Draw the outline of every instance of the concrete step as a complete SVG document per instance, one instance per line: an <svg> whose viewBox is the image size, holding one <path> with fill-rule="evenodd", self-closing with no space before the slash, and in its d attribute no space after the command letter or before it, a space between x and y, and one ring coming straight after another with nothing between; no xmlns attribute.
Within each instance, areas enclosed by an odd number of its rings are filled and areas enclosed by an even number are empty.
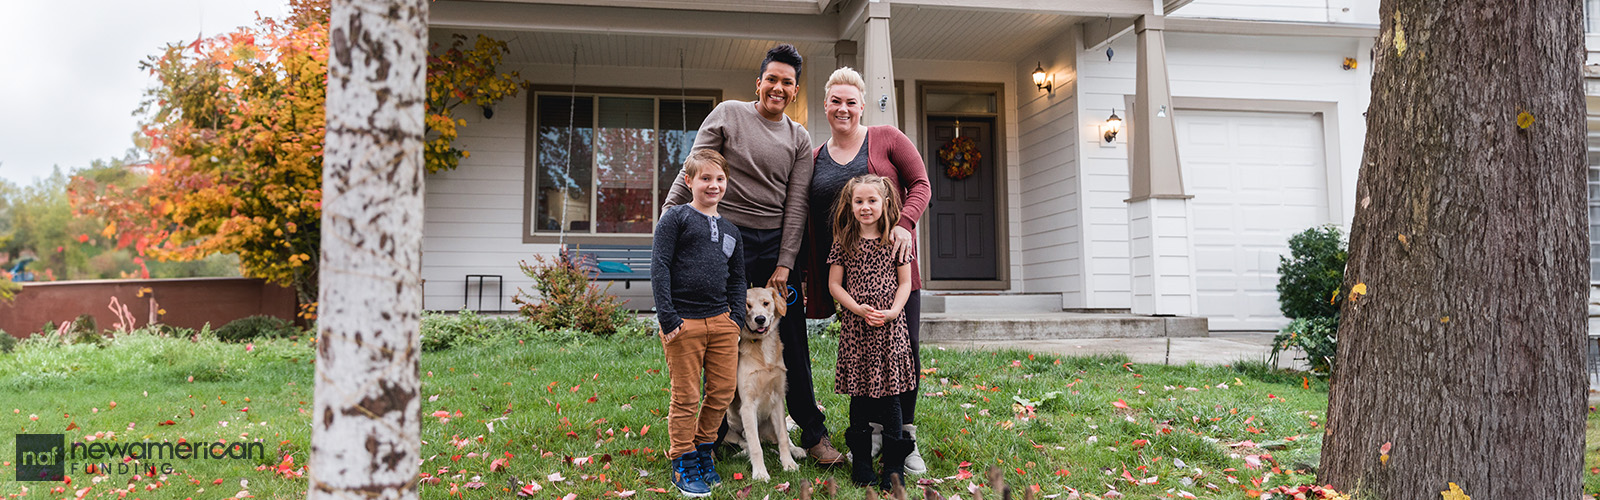
<svg viewBox="0 0 1600 500"><path fill-rule="evenodd" d="M923 291L922 305L924 313L950 313L954 314L995 313L1050 313L1062 311L1062 296L1058 294L945 294Z"/></svg>
<svg viewBox="0 0 1600 500"><path fill-rule="evenodd" d="M967 340L1005 341L1051 339L1124 338L1203 337L1209 336L1207 319L1203 317L1161 317L1125 314L1072 313L1065 312L1043 313L1011 313L965 314L924 312L921 318L920 340L929 342Z"/></svg>

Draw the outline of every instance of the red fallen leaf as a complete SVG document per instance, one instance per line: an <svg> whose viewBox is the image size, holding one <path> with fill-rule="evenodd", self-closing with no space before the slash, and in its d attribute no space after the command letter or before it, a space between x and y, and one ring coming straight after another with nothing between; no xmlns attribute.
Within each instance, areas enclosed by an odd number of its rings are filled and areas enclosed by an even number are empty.
<svg viewBox="0 0 1600 500"><path fill-rule="evenodd" d="M586 403L594 403L598 401L598 396L596 396L598 395L592 396L586 400Z"/></svg>
<svg viewBox="0 0 1600 500"><path fill-rule="evenodd" d="M661 488L650 488L645 491L647 491L657 493L664 493L668 492L665 489Z"/></svg>
<svg viewBox="0 0 1600 500"><path fill-rule="evenodd" d="M1026 472L1021 468L1019 467L1014 470L1020 475L1026 475Z"/></svg>
<svg viewBox="0 0 1600 500"><path fill-rule="evenodd" d="M744 478L743 474L741 473L734 473L733 475L733 479L738 480L743 480Z"/></svg>
<svg viewBox="0 0 1600 500"><path fill-rule="evenodd" d="M251 409L247 406L237 410L240 412L249 412L250 410Z"/></svg>
<svg viewBox="0 0 1600 500"><path fill-rule="evenodd" d="M86 234L80 234L77 239L80 243L85 243L89 240L89 236Z"/></svg>
<svg viewBox="0 0 1600 500"><path fill-rule="evenodd" d="M219 478L214 480L212 484L214 485L218 485L222 484L224 480L221 478Z"/></svg>
<svg viewBox="0 0 1600 500"><path fill-rule="evenodd" d="M1380 446L1380 454L1388 454L1392 448L1392 442L1386 442Z"/></svg>
<svg viewBox="0 0 1600 500"><path fill-rule="evenodd" d="M570 431L565 434L570 438L577 438L579 437L577 433L572 431Z"/></svg>
<svg viewBox="0 0 1600 500"><path fill-rule="evenodd" d="M451 456L451 461L459 461L462 457L462 455L458 454Z"/></svg>
<svg viewBox="0 0 1600 500"><path fill-rule="evenodd" d="M167 420L157 424L159 425L157 426L166 426L175 425L175 422L172 420Z"/></svg>
<svg viewBox="0 0 1600 500"><path fill-rule="evenodd" d="M474 490L479 489L487 485L483 482L475 481L464 483L463 487Z"/></svg>
<svg viewBox="0 0 1600 500"><path fill-rule="evenodd" d="M963 461L958 464L958 468L963 468L972 466L971 462L967 461Z"/></svg>
<svg viewBox="0 0 1600 500"><path fill-rule="evenodd" d="M501 470L506 468L508 464L508 460L504 458L500 458L492 461L489 468L491 472L497 472Z"/></svg>
<svg viewBox="0 0 1600 500"><path fill-rule="evenodd" d="M785 482L779 484L774 487L776 491L783 492L787 492L790 488L790 482Z"/></svg>
<svg viewBox="0 0 1600 500"><path fill-rule="evenodd" d="M647 425L643 425L645 426L642 426L639 432L639 436L643 437L643 436L647 434L651 426Z"/></svg>
<svg viewBox="0 0 1600 500"><path fill-rule="evenodd" d="M1148 440L1143 439L1133 440L1132 445L1135 447L1142 447L1148 445Z"/></svg>
<svg viewBox="0 0 1600 500"><path fill-rule="evenodd" d="M1120 399L1115 402L1111 403L1114 407L1122 409L1130 409L1129 405Z"/></svg>
<svg viewBox="0 0 1600 500"><path fill-rule="evenodd" d="M1064 476L1062 477L1069 476L1071 474L1069 470L1065 468L1062 468L1057 470L1054 474L1058 476Z"/></svg>
<svg viewBox="0 0 1600 500"><path fill-rule="evenodd" d="M79 426L73 421L74 422L69 422L69 426L64 430L68 431L72 430L79 429Z"/></svg>
<svg viewBox="0 0 1600 500"><path fill-rule="evenodd" d="M957 477L956 475L957 480L965 480L974 477L974 474L968 469L963 468L958 470Z"/></svg>

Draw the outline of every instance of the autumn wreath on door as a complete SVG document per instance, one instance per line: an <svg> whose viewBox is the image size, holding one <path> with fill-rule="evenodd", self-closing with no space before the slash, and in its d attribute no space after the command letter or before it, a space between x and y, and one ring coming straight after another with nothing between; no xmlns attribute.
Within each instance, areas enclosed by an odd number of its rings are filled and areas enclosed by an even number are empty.
<svg viewBox="0 0 1600 500"><path fill-rule="evenodd" d="M975 141L968 137L959 136L953 138L940 148L938 155L945 168L945 175L954 180L962 180L973 175L983 155L977 149Z"/></svg>

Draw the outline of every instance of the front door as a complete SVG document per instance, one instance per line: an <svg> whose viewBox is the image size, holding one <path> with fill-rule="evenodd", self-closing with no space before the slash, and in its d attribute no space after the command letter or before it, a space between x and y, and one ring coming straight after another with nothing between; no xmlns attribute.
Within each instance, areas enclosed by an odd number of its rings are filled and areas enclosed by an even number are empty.
<svg viewBox="0 0 1600 500"><path fill-rule="evenodd" d="M927 280L991 281L1000 279L997 250L996 173L992 118L949 119L930 117L928 121L929 140L925 152L932 192L932 196L925 220L929 233L924 256L929 260ZM946 174L946 168L939 158L938 151L957 136L959 123L959 136L971 138L982 156L972 176L956 181Z"/></svg>

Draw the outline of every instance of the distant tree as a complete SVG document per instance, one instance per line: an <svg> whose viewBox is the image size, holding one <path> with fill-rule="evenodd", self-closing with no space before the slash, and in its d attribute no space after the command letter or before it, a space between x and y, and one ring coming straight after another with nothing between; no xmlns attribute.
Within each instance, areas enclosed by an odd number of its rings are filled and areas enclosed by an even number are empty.
<svg viewBox="0 0 1600 500"><path fill-rule="evenodd" d="M1358 182L1338 335L1338 367L1333 377L1319 480L1364 498L1407 499L1571 499L1583 494L1587 378L1584 345L1589 280L1586 193L1583 2L1565 0L1425 2L1386 0L1381 2L1364 156Z"/></svg>
<svg viewBox="0 0 1600 500"><path fill-rule="evenodd" d="M148 183L130 189L88 179L74 189L78 207L109 222L105 234L121 246L164 260L193 260L217 253L235 253L245 274L293 287L303 305L315 302L320 235L321 175L327 47L327 0L290 0L292 14L283 21L260 17L256 26L172 47L144 64L159 80L141 111L149 113L144 128L151 154Z"/></svg>
<svg viewBox="0 0 1600 500"><path fill-rule="evenodd" d="M144 128L151 155L148 183L130 189L85 179L75 189L74 203L83 214L103 218L116 245L162 260L194 260L217 254L236 254L243 274L294 288L306 316L315 310L321 244L322 172L327 82L329 0L290 0L292 14L285 20L258 18L257 26L168 48L144 64L160 80L141 110L149 116ZM520 82L515 73L501 74L494 69L507 50L504 42L481 37L471 50L462 50L460 38L449 49L429 58L426 124L429 128L427 171L452 170L468 152L450 145L464 121L451 118L450 111L462 102L485 106L517 93Z"/></svg>

